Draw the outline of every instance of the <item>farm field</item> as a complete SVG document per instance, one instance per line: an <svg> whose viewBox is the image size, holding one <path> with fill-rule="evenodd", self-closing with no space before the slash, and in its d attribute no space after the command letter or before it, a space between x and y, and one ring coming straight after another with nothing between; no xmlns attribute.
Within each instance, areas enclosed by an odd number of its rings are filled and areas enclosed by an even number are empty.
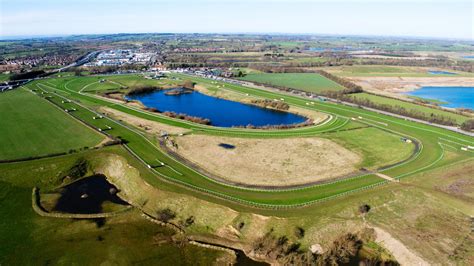
<svg viewBox="0 0 474 266"><path fill-rule="evenodd" d="M242 78L239 78L242 80L260 83L277 86L285 87L289 88L302 90L304 91L318 93L326 91L334 91L341 90L344 88L333 81L326 78L318 74L310 73L264 73L260 74L249 74Z"/></svg>
<svg viewBox="0 0 474 266"><path fill-rule="evenodd" d="M0 123L0 160L9 160L41 156L57 153L67 152L72 149L80 149L86 147L93 147L103 140L104 137L75 120L54 106L28 91L22 89L18 89L1 94L0 100L0 113L2 116Z"/></svg>
<svg viewBox="0 0 474 266"><path fill-rule="evenodd" d="M421 112L427 116L431 116L431 114L442 115L454 119L458 124L462 124L466 120L470 119L470 117L450 112L434 108L432 108L413 103L391 98L376 95L367 93L357 93L350 96L359 99L366 99L377 104L395 106L399 106L404 108L407 110L413 110L417 112Z"/></svg>

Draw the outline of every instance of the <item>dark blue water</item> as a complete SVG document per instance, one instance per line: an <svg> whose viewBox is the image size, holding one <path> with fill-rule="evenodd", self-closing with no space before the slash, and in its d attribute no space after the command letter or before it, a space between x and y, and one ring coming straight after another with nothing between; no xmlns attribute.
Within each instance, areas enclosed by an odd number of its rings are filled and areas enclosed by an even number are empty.
<svg viewBox="0 0 474 266"><path fill-rule="evenodd" d="M429 74L437 74L452 75L456 75L456 73L449 72L443 71L428 71Z"/></svg>
<svg viewBox="0 0 474 266"><path fill-rule="evenodd" d="M137 100L143 103L146 107L155 108L162 112L167 111L172 111L178 113L182 113L193 116L210 119L212 125L221 127L246 126L250 124L255 126L278 125L287 125L301 123L307 120L305 117L285 112L277 111L244 104L237 102L216 98L194 91L188 94L174 95L165 95L163 91L156 91L151 93L126 96L130 100Z"/></svg>
<svg viewBox="0 0 474 266"><path fill-rule="evenodd" d="M235 149L235 146L231 144L223 143L221 143L217 145L219 145L219 146L224 148L227 149Z"/></svg>
<svg viewBox="0 0 474 266"><path fill-rule="evenodd" d="M441 106L444 106L454 108L467 108L474 109L474 87L423 87L419 89L406 94L423 98L440 100L448 103Z"/></svg>

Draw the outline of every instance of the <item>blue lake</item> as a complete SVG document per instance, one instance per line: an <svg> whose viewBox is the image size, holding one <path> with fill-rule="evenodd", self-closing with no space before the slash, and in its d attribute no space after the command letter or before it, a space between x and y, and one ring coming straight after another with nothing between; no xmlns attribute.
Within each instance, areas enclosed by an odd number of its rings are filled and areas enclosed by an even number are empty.
<svg viewBox="0 0 474 266"><path fill-rule="evenodd" d="M129 95L126 99L133 100L137 100L143 103L146 107L155 108L162 112L167 111L182 113L193 116L210 119L213 126L226 127L253 125L255 126L278 125L290 125L305 122L307 118L295 114L267 109L241 103L213 97L194 91L191 93L176 95L166 95L164 90L143 94Z"/></svg>
<svg viewBox="0 0 474 266"><path fill-rule="evenodd" d="M431 70L427 72L434 75L457 75L457 74L452 72L442 71Z"/></svg>
<svg viewBox="0 0 474 266"><path fill-rule="evenodd" d="M442 101L448 103L441 106L456 108L469 108L474 110L474 87L422 87L420 89L406 93L409 95L429 99L434 99Z"/></svg>
<svg viewBox="0 0 474 266"><path fill-rule="evenodd" d="M428 71L429 74L436 74L434 75L438 74L451 75L456 75L456 73L449 72L445 71Z"/></svg>

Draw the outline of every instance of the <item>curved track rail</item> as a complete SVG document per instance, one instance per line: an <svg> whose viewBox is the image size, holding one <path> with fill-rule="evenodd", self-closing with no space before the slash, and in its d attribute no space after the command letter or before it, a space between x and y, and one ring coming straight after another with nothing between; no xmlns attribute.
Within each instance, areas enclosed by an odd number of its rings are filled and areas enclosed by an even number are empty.
<svg viewBox="0 0 474 266"><path fill-rule="evenodd" d="M126 149L147 166L160 180L207 194L214 197L260 208L283 209L304 206L350 193L367 189L389 182L373 174L365 174L331 182L301 187L277 189L272 190L237 186L217 181L202 174L177 160L163 151L160 147L141 132L118 121L108 118L97 120L91 118L100 115L86 106L104 106L142 118L187 129L196 134L205 134L244 137L274 137L313 136L342 129L350 124L352 119L357 119L361 123L403 136L416 140L419 145L418 152L408 160L385 169L381 173L398 179L431 169L439 165L444 153L443 144L448 144L461 154L462 158L474 157L473 153L460 151L461 146L474 146L474 138L439 128L348 106L325 102L313 101L297 97L230 84L226 84L226 89L258 97L269 98L283 98L288 104L328 114L330 118L318 125L301 128L281 130L256 130L212 127L175 119L149 112L84 92L84 88L94 82L100 77L76 79L56 79L54 83L46 80L36 81L26 87L34 86L47 92L54 93L56 97L50 100L61 106L65 105L74 106L78 111L70 114L81 118L94 127L106 126L112 128L106 133L127 140ZM210 84L208 80L200 78L192 78L198 82ZM74 101L70 103L62 103L65 99Z"/></svg>

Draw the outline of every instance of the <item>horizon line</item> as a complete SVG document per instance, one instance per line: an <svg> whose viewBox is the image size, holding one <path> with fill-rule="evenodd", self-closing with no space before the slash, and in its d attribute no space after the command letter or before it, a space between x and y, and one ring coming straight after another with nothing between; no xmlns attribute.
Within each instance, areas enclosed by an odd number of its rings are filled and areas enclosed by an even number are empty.
<svg viewBox="0 0 474 266"><path fill-rule="evenodd" d="M93 36L116 35L121 35L125 34L129 35L152 34L196 34L211 35L215 34L236 35L271 35L316 36L350 37L358 37L375 38L379 37L390 38L403 38L414 39L435 40L458 41L463 41L474 42L474 38L446 37L424 36L402 35L376 35L360 34L316 33L299 33L277 32L168 32L165 31L161 32L126 32L104 33L89 33L47 34L40 34L28 35L22 34L14 35L0 36L0 41L16 41L32 39L61 38L80 36Z"/></svg>

